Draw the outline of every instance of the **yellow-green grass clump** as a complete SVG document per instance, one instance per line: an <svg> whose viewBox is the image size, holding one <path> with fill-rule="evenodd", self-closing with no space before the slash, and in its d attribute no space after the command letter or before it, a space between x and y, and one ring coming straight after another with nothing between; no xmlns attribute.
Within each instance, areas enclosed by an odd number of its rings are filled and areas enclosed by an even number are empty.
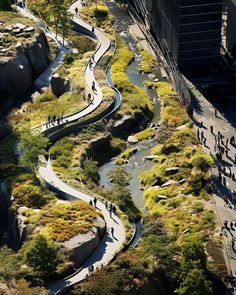
<svg viewBox="0 0 236 295"><path fill-rule="evenodd" d="M144 130L139 132L134 135L137 140L140 141L147 140L153 137L154 137L155 134L152 128L147 128Z"/></svg>
<svg viewBox="0 0 236 295"><path fill-rule="evenodd" d="M107 35L108 35L111 40L115 39L114 29L113 31L112 25L114 21L114 18L111 13L109 13L108 7L104 5L103 1L98 1L97 5L91 2L90 6L81 7L79 12L83 19L91 24L96 27L102 28Z"/></svg>
<svg viewBox="0 0 236 295"><path fill-rule="evenodd" d="M71 81L72 87L81 91L84 90L87 85L86 86L86 82L84 74L85 67L90 57L92 56L93 52L88 52L84 54L82 59L79 59L75 60L67 70L68 71L67 78L69 78Z"/></svg>
<svg viewBox="0 0 236 295"><path fill-rule="evenodd" d="M168 139L166 139L164 144L159 144L152 149L152 154L156 156L154 160L155 163L150 171L145 171L140 174L140 180L145 189L144 194L146 205L151 213L156 214L161 217L168 232L177 238L182 237L183 233L195 234L196 233L205 236L211 233L215 226L215 220L214 213L210 210L205 209L199 203L201 199L209 199L211 191L210 180L210 173L209 169L213 162L212 158L204 153L200 144L197 139L192 125L189 123L180 130L176 129L170 134ZM169 83L164 83L160 93L164 99L164 107L162 111L166 116L164 122L170 127L175 127L189 121L184 108L178 107L179 103L178 98L169 87ZM170 108L174 108L176 105L178 108L178 115L176 115L175 122L169 120L168 115L172 117L173 113L166 111ZM166 183L171 180L168 185Z"/></svg>
<svg viewBox="0 0 236 295"><path fill-rule="evenodd" d="M131 156L138 150L135 148L130 148L132 149L128 149L122 153L119 157L116 158L115 163L117 165L121 165L125 164L127 160L131 158Z"/></svg>
<svg viewBox="0 0 236 295"><path fill-rule="evenodd" d="M155 58L146 50L141 47L140 46L139 51L141 55L141 60L139 65L140 71L144 72L145 73L149 73L153 70L155 62Z"/></svg>
<svg viewBox="0 0 236 295"><path fill-rule="evenodd" d="M35 126L39 124L44 123L47 119L49 115L54 115L59 116L57 115L63 114L64 116L69 115L82 109L86 106L86 102L82 98L81 93L75 93L69 92L64 94L59 98L54 96L49 88L46 92L39 96L37 98L33 104L28 102L24 104L22 108L26 112L18 111L20 113L18 116L14 109L9 116L9 120L12 126L18 123L20 119L25 119L25 122L30 122L31 126ZM24 121L21 122L24 123Z"/></svg>
<svg viewBox="0 0 236 295"><path fill-rule="evenodd" d="M49 205L38 212L31 210L26 210L24 214L27 218L25 221L26 224L30 224L33 229L35 234L39 229L42 234L56 242L63 242L68 240L76 235L81 234L87 233L94 226L94 222L97 217L102 215L98 212L94 208L85 202L81 200L73 202L67 202L52 204Z"/></svg>
<svg viewBox="0 0 236 295"><path fill-rule="evenodd" d="M180 99L176 92L173 90L173 86L170 83L166 82L157 82L145 81L145 85L148 87L156 89L159 97L161 98L163 108L161 114L161 122L166 125L170 127L177 127L185 124L190 121L189 120L187 113L185 111L184 107L181 106Z"/></svg>
<svg viewBox="0 0 236 295"><path fill-rule="evenodd" d="M120 38L117 38L117 50L112 63L111 69L111 73L112 79L116 87L118 88L122 95L122 103L120 108L116 114L121 117L125 115L131 115L135 116L141 114L150 117L154 110L153 105L148 96L144 90L132 84L129 80L125 72L127 67L132 61L134 57L132 52L124 43Z"/></svg>

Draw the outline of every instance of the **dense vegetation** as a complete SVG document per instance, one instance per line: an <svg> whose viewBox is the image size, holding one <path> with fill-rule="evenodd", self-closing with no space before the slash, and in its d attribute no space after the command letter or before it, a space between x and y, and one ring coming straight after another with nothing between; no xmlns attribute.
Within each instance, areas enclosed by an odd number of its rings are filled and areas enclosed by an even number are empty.
<svg viewBox="0 0 236 295"><path fill-rule="evenodd" d="M149 210L149 215L144 218L142 239L138 247L118 256L117 260L94 275L75 289L72 293L77 295L98 294L115 294L142 294L141 290L149 287L149 294L174 294L185 295L196 294L200 295L217 294L223 294L224 284L218 285L217 290L211 280L217 275L222 278L226 275L226 268L223 256L221 252L221 237L214 232L216 226L214 212L204 206L211 197L210 175L209 168L212 163L212 158L203 153L201 146L197 139L191 123L184 109L180 105L179 98L168 83L159 83L154 87L157 87L158 93L163 99L163 106L161 116L162 125L157 136L159 143L152 151L154 158L154 165L150 171L144 172L140 175L140 179L145 189L144 193L146 204ZM128 151L121 154L120 159L131 157L132 150ZM179 167L173 174L167 172L170 167ZM174 181L168 185L160 186L170 180ZM207 254L211 256L211 260L207 261L206 248ZM176 108L179 116L174 115ZM151 289L152 284L156 286Z"/></svg>
<svg viewBox="0 0 236 295"><path fill-rule="evenodd" d="M130 82L125 72L127 67L133 59L133 54L131 50L126 46L120 38L117 38L117 50L112 63L111 70L111 74L113 82L118 89L122 95L122 104L116 115L116 116L121 117L124 115L131 115L135 117L141 116L144 117L151 118L153 110L153 106L148 96L144 90L135 85Z"/></svg>

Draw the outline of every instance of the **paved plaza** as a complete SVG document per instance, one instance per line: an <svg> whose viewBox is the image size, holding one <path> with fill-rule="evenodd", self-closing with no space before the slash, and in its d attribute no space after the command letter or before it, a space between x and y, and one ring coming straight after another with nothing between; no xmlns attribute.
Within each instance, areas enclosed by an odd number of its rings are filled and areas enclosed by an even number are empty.
<svg viewBox="0 0 236 295"><path fill-rule="evenodd" d="M235 125L236 121L236 109L231 102L227 107L227 100L222 108L213 106L209 101L201 95L199 95L193 99L193 121L195 125L197 135L202 143L205 152L212 155L215 159L215 164L212 168L212 173L213 191L214 199L221 228L224 241L227 267L229 272L232 277L236 277L236 248L235 244L236 234L236 211L234 208L234 193L236 190L236 180L235 182L236 168L235 162L236 154L236 146L230 143L230 139L233 137L236 139ZM221 156L220 154L219 150L221 150Z"/></svg>

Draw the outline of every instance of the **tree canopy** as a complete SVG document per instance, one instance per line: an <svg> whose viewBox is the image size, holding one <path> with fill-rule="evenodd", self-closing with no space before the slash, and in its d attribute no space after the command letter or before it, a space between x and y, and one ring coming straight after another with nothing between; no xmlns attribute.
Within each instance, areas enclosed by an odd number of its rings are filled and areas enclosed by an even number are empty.
<svg viewBox="0 0 236 295"><path fill-rule="evenodd" d="M47 147L48 143L48 139L38 132L34 131L29 128L24 128L20 134L20 139L19 148L21 152L20 163L20 165L24 167L28 167L35 173L36 170L38 166L42 163L39 158L40 155L46 155L47 153L45 149Z"/></svg>
<svg viewBox="0 0 236 295"><path fill-rule="evenodd" d="M41 234L39 234L34 237L32 241L27 248L25 252L25 257L27 264L33 268L35 270L39 272L44 276L48 276L55 270L58 263L58 248L54 242L46 239L46 237Z"/></svg>

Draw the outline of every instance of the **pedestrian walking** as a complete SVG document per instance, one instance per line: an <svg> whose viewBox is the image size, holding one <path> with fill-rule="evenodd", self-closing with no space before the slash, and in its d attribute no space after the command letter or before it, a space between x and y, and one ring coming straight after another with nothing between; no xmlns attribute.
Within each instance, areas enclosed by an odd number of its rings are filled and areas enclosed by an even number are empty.
<svg viewBox="0 0 236 295"><path fill-rule="evenodd" d="M223 184L226 188L227 183L226 185L226 177L223 177Z"/></svg>
<svg viewBox="0 0 236 295"><path fill-rule="evenodd" d="M92 29L91 29L94 34L94 32L95 30L93 26L92 25Z"/></svg>
<svg viewBox="0 0 236 295"><path fill-rule="evenodd" d="M213 134L214 134L213 131L213 126L211 124L210 128L210 132Z"/></svg>
<svg viewBox="0 0 236 295"><path fill-rule="evenodd" d="M57 121L56 120L56 115L53 115L53 122Z"/></svg>
<svg viewBox="0 0 236 295"><path fill-rule="evenodd" d="M218 109L214 108L215 117L217 117L217 110Z"/></svg>
<svg viewBox="0 0 236 295"><path fill-rule="evenodd" d="M76 7L75 9L75 13L77 16L78 12L78 7Z"/></svg>
<svg viewBox="0 0 236 295"><path fill-rule="evenodd" d="M228 148L228 141L229 141L227 137L225 147Z"/></svg>
<svg viewBox="0 0 236 295"><path fill-rule="evenodd" d="M114 204L112 210L115 215L116 212L116 206Z"/></svg>
<svg viewBox="0 0 236 295"><path fill-rule="evenodd" d="M112 204L110 204L109 213L110 213L110 217L112 217L113 208Z"/></svg>
<svg viewBox="0 0 236 295"><path fill-rule="evenodd" d="M95 209L96 208L97 200L96 196L93 201L94 205Z"/></svg>
<svg viewBox="0 0 236 295"><path fill-rule="evenodd" d="M57 119L57 123L59 126L60 122L60 115L58 115Z"/></svg>
<svg viewBox="0 0 236 295"><path fill-rule="evenodd" d="M115 228L111 227L111 234L113 238L114 236L114 229Z"/></svg>
<svg viewBox="0 0 236 295"><path fill-rule="evenodd" d="M231 178L232 176L232 181L236 182L235 181L235 174L233 172L232 174Z"/></svg>
<svg viewBox="0 0 236 295"><path fill-rule="evenodd" d="M218 179L221 185L222 181L222 175L220 171L219 172Z"/></svg>
<svg viewBox="0 0 236 295"><path fill-rule="evenodd" d="M232 170L230 166L229 167L229 175L230 179L232 175Z"/></svg>
<svg viewBox="0 0 236 295"><path fill-rule="evenodd" d="M201 135L201 142L204 138L204 132L202 130Z"/></svg>
<svg viewBox="0 0 236 295"><path fill-rule="evenodd" d="M60 116L61 123L63 123L64 118L64 114L62 112Z"/></svg>
<svg viewBox="0 0 236 295"><path fill-rule="evenodd" d="M90 200L89 203L92 207L93 206L93 202L91 198Z"/></svg>
<svg viewBox="0 0 236 295"><path fill-rule="evenodd" d="M233 147L235 144L235 137L233 135L230 139L230 143Z"/></svg>
<svg viewBox="0 0 236 295"><path fill-rule="evenodd" d="M108 209L108 202L106 200L105 204L105 208Z"/></svg>

